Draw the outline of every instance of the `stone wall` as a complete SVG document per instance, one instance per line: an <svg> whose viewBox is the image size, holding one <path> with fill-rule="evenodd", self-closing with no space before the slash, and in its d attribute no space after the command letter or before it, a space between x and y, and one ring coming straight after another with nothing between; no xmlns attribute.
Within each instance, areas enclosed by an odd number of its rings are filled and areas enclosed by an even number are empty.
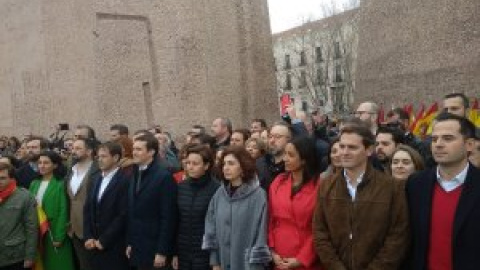
<svg viewBox="0 0 480 270"><path fill-rule="evenodd" d="M373 100L379 103L383 103L388 108L392 105L398 106L412 102L417 105L423 102L428 103L441 100L444 94L454 92L463 92L471 97L480 97L480 1L474 0L439 1L433 0L415 1L411 0L401 1L373 0L363 0L359 29L359 56L358 60L355 99L357 103L366 100Z"/></svg>
<svg viewBox="0 0 480 270"><path fill-rule="evenodd" d="M259 117L273 120L278 113L267 1L233 0L165 0L161 1L129 0L3 0L0 15L4 23L0 25L0 97L4 104L0 108L0 134L48 134L57 123L66 122L72 126L85 123L90 124L102 135L106 135L109 124L124 123L133 130L159 123L175 133L182 133L195 123L210 125L212 118L228 115L236 126L246 125L252 118Z"/></svg>

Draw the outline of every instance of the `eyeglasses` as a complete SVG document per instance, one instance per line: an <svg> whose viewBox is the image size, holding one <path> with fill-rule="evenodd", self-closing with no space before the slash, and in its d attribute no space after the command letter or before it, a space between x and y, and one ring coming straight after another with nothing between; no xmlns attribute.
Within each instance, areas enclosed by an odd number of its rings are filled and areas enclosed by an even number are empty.
<svg viewBox="0 0 480 270"><path fill-rule="evenodd" d="M274 134L270 134L269 136L268 134L268 139L272 139L272 138L276 140L283 138L283 137L288 138L290 137L287 135Z"/></svg>
<svg viewBox="0 0 480 270"><path fill-rule="evenodd" d="M366 114L372 115L376 113L372 112L366 111L356 111L352 114L356 116L357 116L361 115Z"/></svg>

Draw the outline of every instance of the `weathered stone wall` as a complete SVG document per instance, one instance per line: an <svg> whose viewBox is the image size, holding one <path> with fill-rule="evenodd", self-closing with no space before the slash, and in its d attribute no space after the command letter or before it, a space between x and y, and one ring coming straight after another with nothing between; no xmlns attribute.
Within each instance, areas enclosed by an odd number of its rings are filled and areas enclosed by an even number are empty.
<svg viewBox="0 0 480 270"><path fill-rule="evenodd" d="M254 116L273 120L278 112L275 85L272 47L266 0L259 1L241 0L230 1L218 0L170 0L156 1L134 0L127 1L115 0L2 0L0 16L4 22L0 26L0 97L3 104L0 108L0 134L46 134L59 122L69 122L72 126L83 123L91 124L101 135L105 135L111 123L126 123L132 130L146 127L152 124L160 124L176 133L181 133L190 128L190 124L199 123L209 126L213 118L228 115L236 126L246 125Z"/></svg>
<svg viewBox="0 0 480 270"><path fill-rule="evenodd" d="M440 100L444 94L454 92L463 92L472 97L480 97L480 0L464 0L442 1L431 0L417 1L412 0L400 1L374 0L363 0L359 30L359 56L358 60L355 99L357 103L366 100L373 100L386 106L394 105L399 106L411 102L419 104L423 101L427 104Z"/></svg>

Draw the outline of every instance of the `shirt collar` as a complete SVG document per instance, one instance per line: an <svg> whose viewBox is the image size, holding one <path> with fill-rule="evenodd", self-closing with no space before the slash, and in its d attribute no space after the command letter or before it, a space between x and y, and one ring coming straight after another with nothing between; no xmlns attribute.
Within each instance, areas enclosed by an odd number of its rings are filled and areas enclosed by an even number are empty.
<svg viewBox="0 0 480 270"><path fill-rule="evenodd" d="M76 164L72 167L72 170L76 172L77 174L78 172L78 166L79 164L78 163ZM93 161L89 161L88 166L87 164L87 168L91 169L90 168L93 163Z"/></svg>
<svg viewBox="0 0 480 270"><path fill-rule="evenodd" d="M362 172L356 180L357 184L357 186L362 182L365 172L366 171ZM347 174L345 168L343 171L343 174L348 184L352 183L351 182L351 180Z"/></svg>
<svg viewBox="0 0 480 270"><path fill-rule="evenodd" d="M452 179L451 180L445 179L442 178L440 174L440 169L438 165L437 168L436 173L437 177L437 181L440 183L449 182L454 182L458 184L459 185L463 185L466 179L468 171L469 166L470 166L468 162L467 164L463 170Z"/></svg>
<svg viewBox="0 0 480 270"><path fill-rule="evenodd" d="M113 177L115 174L119 169L119 167L116 167L115 169L111 171L107 174L106 175L103 171L102 173L102 177L105 179L106 178L113 178Z"/></svg>

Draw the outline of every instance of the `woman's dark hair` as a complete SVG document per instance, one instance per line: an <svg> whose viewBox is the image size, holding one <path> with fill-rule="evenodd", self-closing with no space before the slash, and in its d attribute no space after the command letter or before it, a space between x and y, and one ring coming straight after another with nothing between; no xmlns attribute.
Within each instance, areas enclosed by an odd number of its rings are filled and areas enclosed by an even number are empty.
<svg viewBox="0 0 480 270"><path fill-rule="evenodd" d="M187 156L191 154L196 154L200 155L202 159L204 164L209 164L209 167L208 172L211 170L214 165L214 159L212 151L210 147L206 145L192 145L192 146L186 149L185 151Z"/></svg>
<svg viewBox="0 0 480 270"><path fill-rule="evenodd" d="M256 173L256 165L255 161L247 151L244 147L238 146L227 146L223 151L220 162L219 167L221 171L221 175L222 179L226 179L223 173L224 160L226 156L231 155L235 157L239 162L243 173L242 182L247 183L253 181L255 177Z"/></svg>
<svg viewBox="0 0 480 270"><path fill-rule="evenodd" d="M53 164L57 165L57 168L53 171L53 175L59 180L63 180L65 177L67 173L67 169L66 168L63 164L61 156L59 154L52 150L46 150L39 153L37 161L38 161L40 157L48 157Z"/></svg>
<svg viewBox="0 0 480 270"><path fill-rule="evenodd" d="M328 153L326 157L324 157L326 160L328 165L331 165L332 161L331 160L331 155L333 148L333 147L335 144L340 142L340 138L338 137L336 137L332 139L329 145Z"/></svg>
<svg viewBox="0 0 480 270"><path fill-rule="evenodd" d="M299 136L301 137L296 137L289 142L292 144L298 153L301 160L304 161L303 174L303 185L309 181L317 181L320 173L318 169L319 161L317 154L315 150L315 141L311 138L304 136Z"/></svg>
<svg viewBox="0 0 480 270"><path fill-rule="evenodd" d="M21 144L20 140L16 137L10 137L9 139L9 143L10 145L8 146L13 147L10 142L14 142L15 145L14 148L11 149L14 151L15 151L19 148Z"/></svg>

